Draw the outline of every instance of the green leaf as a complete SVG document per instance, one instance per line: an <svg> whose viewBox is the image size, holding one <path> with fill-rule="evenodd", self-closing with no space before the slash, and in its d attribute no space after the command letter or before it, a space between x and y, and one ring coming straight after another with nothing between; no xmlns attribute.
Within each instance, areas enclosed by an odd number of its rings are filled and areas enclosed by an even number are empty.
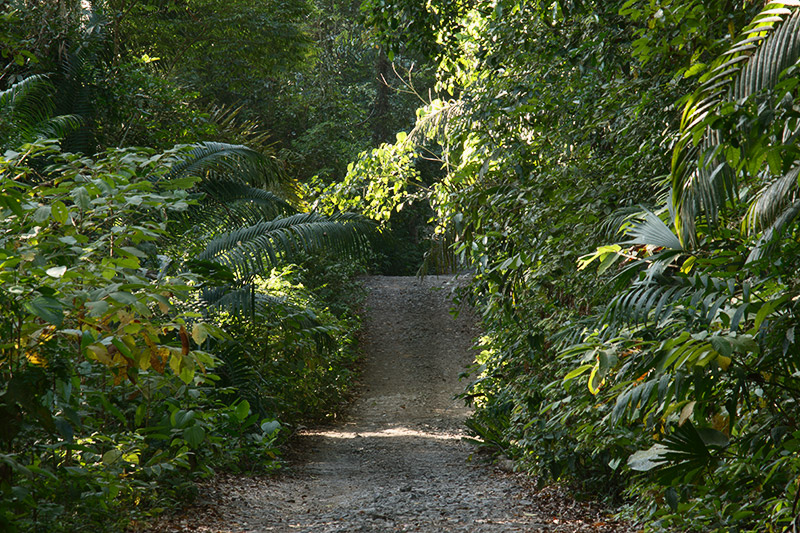
<svg viewBox="0 0 800 533"><path fill-rule="evenodd" d="M108 451L103 454L102 459L102 463L106 465L111 465L118 462L122 458L123 452L115 448Z"/></svg>
<svg viewBox="0 0 800 533"><path fill-rule="evenodd" d="M51 206L41 206L36 209L33 217L35 222L41 224L45 222L50 218L51 212Z"/></svg>
<svg viewBox="0 0 800 533"><path fill-rule="evenodd" d="M591 364L580 365L578 368L571 370L564 378L563 381L567 381L579 376L592 369L595 366Z"/></svg>
<svg viewBox="0 0 800 533"><path fill-rule="evenodd" d="M246 419L250 412L250 405L247 400L243 400L238 404L237 404L235 408L234 413L236 417L240 422Z"/></svg>
<svg viewBox="0 0 800 533"><path fill-rule="evenodd" d="M64 314L62 304L57 300L50 297L40 296L29 302L24 305L27 311L56 326L60 326L63 320Z"/></svg>
<svg viewBox="0 0 800 533"><path fill-rule="evenodd" d="M109 305L104 299L99 301L90 301L85 303L85 307L89 310L90 316L95 317L99 317L104 315L109 309Z"/></svg>
<svg viewBox="0 0 800 533"><path fill-rule="evenodd" d="M684 78L688 78L699 74L705 71L707 65L703 63L698 62L689 67L684 74Z"/></svg>
<svg viewBox="0 0 800 533"><path fill-rule="evenodd" d="M70 194L76 206L83 210L88 210L91 206L91 200L88 192L85 187L81 186L72 190Z"/></svg>
<svg viewBox="0 0 800 533"><path fill-rule="evenodd" d="M261 429L264 434L271 436L280 430L281 424L276 420L272 420L270 421L263 421L260 426Z"/></svg>
<svg viewBox="0 0 800 533"><path fill-rule="evenodd" d="M193 410L175 410L170 417L170 421L173 427L180 428L184 428L191 422L195 420L195 414Z"/></svg>
<svg viewBox="0 0 800 533"><path fill-rule="evenodd" d="M61 201L57 201L52 204L51 209L51 214L54 220L59 223L63 224L67 222L69 213L67 208L65 204Z"/></svg>
<svg viewBox="0 0 800 533"><path fill-rule="evenodd" d="M196 449L204 441L206 433L203 427L197 424L195 424L183 430L183 437L189 446Z"/></svg>
<svg viewBox="0 0 800 533"><path fill-rule="evenodd" d="M66 441L72 442L74 434L73 426L65 419L61 417L54 418L54 423L57 430Z"/></svg>

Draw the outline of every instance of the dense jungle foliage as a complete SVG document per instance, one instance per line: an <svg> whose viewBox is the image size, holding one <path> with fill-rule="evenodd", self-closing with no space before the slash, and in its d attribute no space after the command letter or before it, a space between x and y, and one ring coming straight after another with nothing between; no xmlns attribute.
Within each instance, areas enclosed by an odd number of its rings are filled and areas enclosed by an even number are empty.
<svg viewBox="0 0 800 533"><path fill-rule="evenodd" d="M158 513L191 492L191 480L220 468L277 469L280 442L296 421L332 414L352 381L355 293L349 274L363 267L386 273L465 269L475 274L466 298L481 312L485 331L465 399L478 408L468 424L476 440L545 482L564 482L607 502L648 531L793 531L800 525L800 348L797 340L798 248L800 2L748 0L426 0L218 0L47 2L12 0L3 6L0 36L1 309L0 382L0 526L22 530L119 530Z"/></svg>
<svg viewBox="0 0 800 533"><path fill-rule="evenodd" d="M329 195L330 206L354 206L346 191L366 190L365 214L382 216L419 193L402 194L406 184L419 182L414 159L438 159L445 174L425 190L438 224L429 264L441 261L448 246L457 262L475 270L470 297L484 317L485 334L466 399L479 408L468 426L482 444L510 457L541 481L564 481L622 507L622 514L651 531L794 531L800 520L800 429L797 418L800 395L800 349L796 340L798 288L798 75L800 2L661 0L590 1L444 0L427 2L366 0L367 18L393 53L423 53L438 61L437 97L420 109L414 129L355 165L343 184ZM388 176L383 187L376 187L374 175Z"/></svg>
<svg viewBox="0 0 800 533"><path fill-rule="evenodd" d="M379 232L375 224L359 215L340 213L325 216L312 208L308 192L330 180L387 128L406 127L414 112L409 99L375 78L379 51L356 20L357 7L348 2L137 2L3 2L0 26L0 372L0 531L119 531L140 529L162 512L185 504L194 493L194 481L218 471L269 472L281 468L281 447L298 424L336 416L352 389L358 355L355 343L360 289L352 277L371 263L390 263L391 227ZM419 257L419 244L411 244L402 253ZM375 101L384 106L370 116Z"/></svg>

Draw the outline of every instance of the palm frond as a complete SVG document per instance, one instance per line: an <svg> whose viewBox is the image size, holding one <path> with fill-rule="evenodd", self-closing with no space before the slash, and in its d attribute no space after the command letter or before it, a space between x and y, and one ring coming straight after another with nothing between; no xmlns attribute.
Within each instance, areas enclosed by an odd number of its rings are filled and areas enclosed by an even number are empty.
<svg viewBox="0 0 800 533"><path fill-rule="evenodd" d="M296 209L287 202L273 193L236 181L213 178L199 182L196 189L203 197L174 220L171 242L190 238L197 242L204 242L225 232L234 227L249 226L264 220L268 220L296 213Z"/></svg>
<svg viewBox="0 0 800 533"><path fill-rule="evenodd" d="M199 296L204 308L227 312L234 316L247 317L252 317L266 313L270 309L280 306L286 305L286 298L256 291L253 285L249 283L239 287L228 285L218 287L202 289Z"/></svg>
<svg viewBox="0 0 800 533"><path fill-rule="evenodd" d="M216 388L231 387L240 399L248 401L251 409L261 417L274 416L275 405L270 405L268 392L270 388L268 383L258 369L258 365L254 360L247 346L234 340L228 340L217 343L212 349L221 363L214 372L221 378Z"/></svg>
<svg viewBox="0 0 800 533"><path fill-rule="evenodd" d="M766 184L758 193L750 205L746 216L742 222L742 229L744 233L753 234L767 229L781 216L787 206L795 201L798 196L798 185L797 181L800 174L800 166L795 166L790 171Z"/></svg>
<svg viewBox="0 0 800 533"><path fill-rule="evenodd" d="M635 205L618 208L604 219L601 225L601 233L605 235L607 239L615 239L618 235L628 224L630 220L641 214L643 210L642 206Z"/></svg>
<svg viewBox="0 0 800 533"><path fill-rule="evenodd" d="M430 247L425 253L421 264L417 272L417 276L422 277L430 273L441 274L457 273L460 267L464 267L464 262L456 252L456 247L459 241L459 237L455 223L450 223L442 233L437 234L430 238Z"/></svg>
<svg viewBox="0 0 800 533"><path fill-rule="evenodd" d="M701 80L702 84L688 100L681 121L681 137L674 150L671 175L672 193L672 207L679 238L684 246L697 243L696 222L698 217L704 217L710 225L716 224L720 208L728 200L735 201L737 196L736 174L719 151L721 141L718 132L711 129L705 119L715 116L721 105L727 102L744 100L761 91L775 86L783 70L796 62L800 56L800 12L793 8L800 6L800 1L770 2L743 32L739 40L724 54Z"/></svg>
<svg viewBox="0 0 800 533"><path fill-rule="evenodd" d="M3 114L3 120L12 120L19 125L31 127L44 120L52 114L54 107L52 96L54 87L46 75L32 75L23 80L16 83L0 93L0 110Z"/></svg>
<svg viewBox="0 0 800 533"><path fill-rule="evenodd" d="M243 138L243 142L248 146L253 147L262 152L266 149L274 148L275 142L271 138L270 133L261 129L261 125L256 121L248 119L242 117L243 106L232 108L222 105L222 106L213 106L209 112L209 120L216 125L218 131L227 137L239 138Z"/></svg>
<svg viewBox="0 0 800 533"><path fill-rule="evenodd" d="M762 235L748 256L746 263L751 263L759 260L768 255L773 250L777 240L783 233L786 227L800 215L800 200L794 199L790 204L785 207L779 215L775 217L771 224Z"/></svg>
<svg viewBox="0 0 800 533"><path fill-rule="evenodd" d="M271 218L296 212L296 210L291 204L272 192L233 180L212 178L204 181L198 185L198 189L205 194L205 203L209 205L214 204L220 205L238 202L245 202L251 204L257 208L264 218Z"/></svg>
<svg viewBox="0 0 800 533"><path fill-rule="evenodd" d="M281 165L275 158L266 156L246 146L211 142L197 144L182 161L173 166L169 173L162 179L170 180L188 176L199 176L205 178L224 178L230 181L239 181L255 187L277 189L290 198L297 198L297 189L293 181L289 179Z"/></svg>
<svg viewBox="0 0 800 533"><path fill-rule="evenodd" d="M39 138L56 139L61 139L69 136L82 129L85 124L84 117L74 114L72 115L61 115L47 119L37 124L34 135Z"/></svg>
<svg viewBox="0 0 800 533"><path fill-rule="evenodd" d="M667 327L678 312L683 314L682 320L707 325L722 319L734 330L742 317L734 318L741 305L737 300L741 293L741 287L737 287L733 279L698 274L690 276L661 274L646 277L632 286L627 291L616 296L608 305L598 323L608 326L605 332L605 338L617 335L622 327L654 327L662 330ZM720 316L726 314L727 318Z"/></svg>
<svg viewBox="0 0 800 533"><path fill-rule="evenodd" d="M375 227L370 221L357 215L341 214L327 217L314 213L302 213L261 222L224 233L209 242L204 252L199 255L199 259L217 261L229 267L238 275L239 279L246 279L254 275L267 272L281 260L289 258L298 251L307 252L324 249L347 255L360 255L366 244L366 235Z"/></svg>
<svg viewBox="0 0 800 533"><path fill-rule="evenodd" d="M405 142L415 145L423 145L429 140L443 135L445 126L459 116L463 115L465 108L463 101L457 100L442 101L438 100L431 103L428 107L426 111L419 116L414 127L406 137Z"/></svg>
<svg viewBox="0 0 800 533"><path fill-rule="evenodd" d="M67 115L53 116L55 109L55 88L46 75L33 75L0 92L0 146L10 148L22 143L34 141L38 138L62 138L81 126L81 118L75 115Z"/></svg>
<svg viewBox="0 0 800 533"><path fill-rule="evenodd" d="M632 238L621 244L630 245L640 244L643 245L650 245L675 250L681 250L683 248L679 239L659 217L645 208L641 208L642 212L636 219L630 220L624 230L625 234Z"/></svg>

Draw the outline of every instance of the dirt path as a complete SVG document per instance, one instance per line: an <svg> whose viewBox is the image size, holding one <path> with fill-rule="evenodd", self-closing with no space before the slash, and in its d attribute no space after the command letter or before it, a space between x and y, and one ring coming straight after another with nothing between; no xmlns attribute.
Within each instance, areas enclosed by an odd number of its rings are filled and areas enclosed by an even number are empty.
<svg viewBox="0 0 800 533"><path fill-rule="evenodd" d="M293 467L293 473L276 479L226 478L205 489L206 512L180 520L175 530L211 532L365 532L420 531L427 532L618 531L601 514L554 491L535 493L523 476L505 473L470 459L475 449L463 440L462 424L469 412L454 395L464 389L457 377L472 360L470 345L477 332L466 313L455 320L448 314L450 290L457 281L450 277L430 277L422 281L414 278L372 277L365 281L370 292L366 304L364 348L367 355L360 394L344 423L337 427L303 431L300 446L307 451L301 463Z"/></svg>

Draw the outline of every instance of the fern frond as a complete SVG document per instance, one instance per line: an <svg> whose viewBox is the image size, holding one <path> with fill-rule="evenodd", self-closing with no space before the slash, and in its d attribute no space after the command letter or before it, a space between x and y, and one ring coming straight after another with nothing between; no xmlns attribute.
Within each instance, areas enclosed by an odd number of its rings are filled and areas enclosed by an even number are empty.
<svg viewBox="0 0 800 533"><path fill-rule="evenodd" d="M237 341L229 340L216 344L212 349L221 363L214 372L221 378L216 387L218 389L229 387L234 390L239 399L247 400L251 409L261 417L274 416L275 405L270 402L269 389L269 384L258 370L258 365L247 346Z"/></svg>
<svg viewBox="0 0 800 533"><path fill-rule="evenodd" d="M240 182L221 179L208 179L197 184L196 190L203 195L196 205L192 205L174 220L171 242L189 238L198 243L203 243L229 230L230 228L253 225L261 221L296 213L296 209L274 193L253 187Z"/></svg>
<svg viewBox="0 0 800 533"><path fill-rule="evenodd" d="M253 284L246 284L242 287L224 286L200 290L200 300L205 308L227 312L234 316L245 317L252 317L264 314L276 307L286 305L286 298L255 291Z"/></svg>
<svg viewBox="0 0 800 533"><path fill-rule="evenodd" d="M13 85L0 93L0 146L7 148L16 147L16 145L42 138L62 138L81 126L82 122L81 118L75 115L67 115L53 116L55 109L55 87L45 75L33 75Z"/></svg>
<svg viewBox="0 0 800 533"><path fill-rule="evenodd" d="M45 120L52 114L54 107L52 96L54 87L46 75L33 75L16 83L0 93L0 110L3 121L11 121L21 127L31 128L36 124Z"/></svg>

